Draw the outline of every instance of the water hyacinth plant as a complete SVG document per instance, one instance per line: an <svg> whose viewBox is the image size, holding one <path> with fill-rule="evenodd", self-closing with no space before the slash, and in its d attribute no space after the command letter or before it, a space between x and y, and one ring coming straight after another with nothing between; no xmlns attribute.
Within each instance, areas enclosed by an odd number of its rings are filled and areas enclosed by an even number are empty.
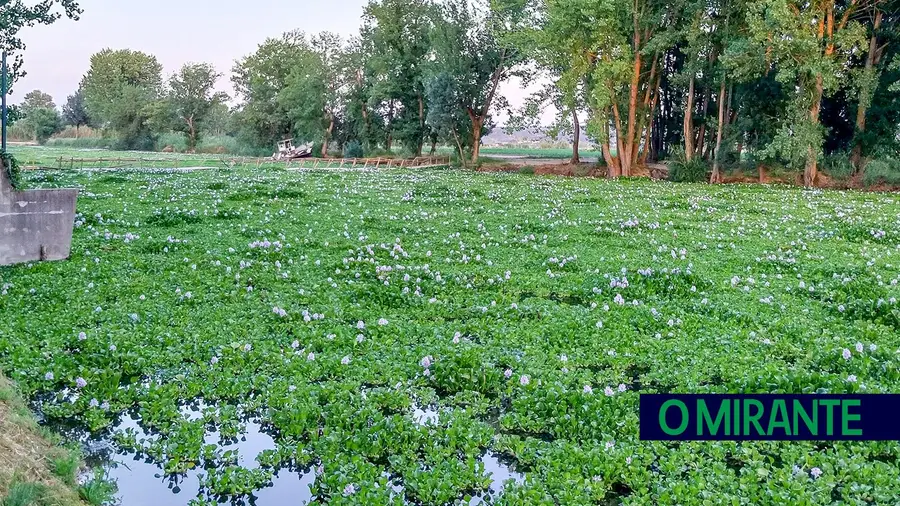
<svg viewBox="0 0 900 506"><path fill-rule="evenodd" d="M293 473L313 500L338 504L450 504L476 498L495 504L885 504L898 502L900 447L893 443L756 442L650 443L638 440L638 396L642 393L792 392L805 393L891 392L900 390L900 203L894 195L743 186L716 186L427 171L237 169L192 172L28 171L27 186L81 188L71 260L0 268L0 367L17 382L50 424L66 423L115 442L117 452L148 458L159 474L192 479L182 490L199 505L261 493ZM269 436L267 447L248 453L239 443L255 426Z"/></svg>

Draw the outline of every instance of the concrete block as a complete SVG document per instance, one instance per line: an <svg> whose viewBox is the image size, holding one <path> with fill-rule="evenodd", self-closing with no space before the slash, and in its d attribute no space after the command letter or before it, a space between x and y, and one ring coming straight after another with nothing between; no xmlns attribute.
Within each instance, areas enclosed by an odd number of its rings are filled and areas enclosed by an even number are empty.
<svg viewBox="0 0 900 506"><path fill-rule="evenodd" d="M9 183L5 168L0 167L0 265L8 265L22 262L66 259L70 253L77 195L78 189L65 189L14 191Z"/></svg>

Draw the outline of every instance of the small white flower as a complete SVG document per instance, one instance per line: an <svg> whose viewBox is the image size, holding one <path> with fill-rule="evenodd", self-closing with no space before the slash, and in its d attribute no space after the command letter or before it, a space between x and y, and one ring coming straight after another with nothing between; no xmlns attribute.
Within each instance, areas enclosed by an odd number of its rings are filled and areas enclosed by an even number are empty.
<svg viewBox="0 0 900 506"><path fill-rule="evenodd" d="M530 379L529 376L525 375L521 375L523 376L520 376L519 381L522 386L525 386L529 384L530 383Z"/></svg>
<svg viewBox="0 0 900 506"><path fill-rule="evenodd" d="M389 324L388 320L384 318L380 318L378 321L378 325L381 326L385 326Z"/></svg>
<svg viewBox="0 0 900 506"><path fill-rule="evenodd" d="M243 350L245 352L250 352L252 348L252 345L248 343L244 345Z"/></svg>
<svg viewBox="0 0 900 506"><path fill-rule="evenodd" d="M87 339L86 333L84 332L80 332L78 335L78 339L79 341L83 341Z"/></svg>
<svg viewBox="0 0 900 506"><path fill-rule="evenodd" d="M350 357L348 356L346 356L342 358L341 363L343 365L348 365L350 362Z"/></svg>
<svg viewBox="0 0 900 506"><path fill-rule="evenodd" d="M86 387L87 383L82 377L78 377L77 379L76 377L75 383L77 388L82 388Z"/></svg>
<svg viewBox="0 0 900 506"><path fill-rule="evenodd" d="M851 356L851 354L850 350L845 348L842 352L842 357L846 360L850 360Z"/></svg>
<svg viewBox="0 0 900 506"><path fill-rule="evenodd" d="M858 354L859 353L863 353L864 351L864 347L862 343L861 342L857 342L855 347Z"/></svg>
<svg viewBox="0 0 900 506"><path fill-rule="evenodd" d="M567 355L563 354L561 355L560 356L560 361L564 363L566 363L568 362L568 358Z"/></svg>
<svg viewBox="0 0 900 506"><path fill-rule="evenodd" d="M583 392L588 395L589 395L593 394L593 390L591 386L589 385L585 385L583 388Z"/></svg>
<svg viewBox="0 0 900 506"><path fill-rule="evenodd" d="M355 486L352 484L348 484L344 489L342 494L346 497L355 494L356 490Z"/></svg>
<svg viewBox="0 0 900 506"><path fill-rule="evenodd" d="M815 479L819 478L823 473L821 469L817 467L813 467L810 471L810 475Z"/></svg>
<svg viewBox="0 0 900 506"><path fill-rule="evenodd" d="M607 386L604 390L605 395L609 397L614 396L615 394L615 392L611 387Z"/></svg>
<svg viewBox="0 0 900 506"><path fill-rule="evenodd" d="M219 358L217 356L213 356L210 360L210 364L213 365L217 364L219 362Z"/></svg>
<svg viewBox="0 0 900 506"><path fill-rule="evenodd" d="M291 348L295 350L299 348L300 344L298 340L294 340L291 344Z"/></svg>
<svg viewBox="0 0 900 506"><path fill-rule="evenodd" d="M315 359L315 354L312 352L310 352L307 356L307 360L310 361L314 361Z"/></svg>
<svg viewBox="0 0 900 506"><path fill-rule="evenodd" d="M45 380L49 381L53 381L54 379L54 373L52 372L47 372L45 375Z"/></svg>
<svg viewBox="0 0 900 506"><path fill-rule="evenodd" d="M365 329L365 324L362 320L358 321L356 327L358 330L362 330Z"/></svg>
<svg viewBox="0 0 900 506"><path fill-rule="evenodd" d="M847 378L847 382L854 383L858 382L857 381L857 379L856 375L849 375Z"/></svg>
<svg viewBox="0 0 900 506"><path fill-rule="evenodd" d="M511 369L507 368L504 372L504 376L506 379L510 379L513 373L513 372Z"/></svg>
<svg viewBox="0 0 900 506"><path fill-rule="evenodd" d="M620 392L624 392L628 389L627 388L625 384L619 384L618 387L618 391Z"/></svg>
<svg viewBox="0 0 900 506"><path fill-rule="evenodd" d="M90 408L94 408L99 407L99 402L96 398L92 398L89 403Z"/></svg>
<svg viewBox="0 0 900 506"><path fill-rule="evenodd" d="M421 359L420 364L423 368L428 369L429 369L432 364L433 358L430 356L426 356Z"/></svg>

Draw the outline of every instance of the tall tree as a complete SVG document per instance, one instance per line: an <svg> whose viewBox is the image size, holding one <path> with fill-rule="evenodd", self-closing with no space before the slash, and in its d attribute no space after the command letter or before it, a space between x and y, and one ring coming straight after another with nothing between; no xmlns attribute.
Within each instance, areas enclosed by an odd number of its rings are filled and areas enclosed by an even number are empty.
<svg viewBox="0 0 900 506"><path fill-rule="evenodd" d="M374 82L373 96L378 108L385 117L387 134L386 147L390 150L393 138L399 139L405 148L417 155L421 155L423 144L428 132L425 122L426 110L424 91L424 77L426 58L430 50L429 37L432 4L427 0L373 0L365 7L361 36L370 40L371 47L370 64L375 77Z"/></svg>
<svg viewBox="0 0 900 506"><path fill-rule="evenodd" d="M292 135L294 123L288 111L278 99L279 93L287 87L289 76L297 69L308 63L309 46L303 31L295 30L282 34L279 38L269 38L257 48L256 52L241 59L233 67L231 79L237 96L244 101L236 112L241 128L239 135L248 143L256 147L272 147L276 142Z"/></svg>
<svg viewBox="0 0 900 506"><path fill-rule="evenodd" d="M206 120L214 104L226 101L228 97L214 92L216 83L221 75L215 69L212 65L204 63L190 63L185 65L170 78L165 101L175 120L172 126L174 131L184 133L187 138L188 150L194 151L199 142L202 131L201 127Z"/></svg>
<svg viewBox="0 0 900 506"><path fill-rule="evenodd" d="M152 149L155 142L154 135L149 125L149 121L152 116L152 106L159 97L162 85L161 66L154 56L139 51L106 49L91 56L91 66L81 83L88 112L91 116L118 133L121 147L127 149Z"/></svg>
<svg viewBox="0 0 900 506"><path fill-rule="evenodd" d="M33 139L42 144L52 135L58 132L61 127L61 119L51 96L38 90L34 90L26 94L21 105L21 113L25 119L20 124L31 133Z"/></svg>
<svg viewBox="0 0 900 506"><path fill-rule="evenodd" d="M456 104L469 117L470 139L466 144L472 148L471 162L478 163L482 138L493 106L506 104L505 99L498 94L499 84L507 79L511 71L520 61L519 51L511 44L504 41L501 31L505 28L500 15L485 4L474 5L468 0L446 0L437 7L431 38L433 57L426 80L438 78L449 79L453 84L442 84L441 89L453 88L454 92L441 94L442 98L453 96L460 101Z"/></svg>
<svg viewBox="0 0 900 506"><path fill-rule="evenodd" d="M838 89L841 82L846 79L851 56L860 49L865 38L865 28L852 17L859 7L859 1L817 0L813 2L790 0L757 0L750 3L746 19L750 44L748 49L764 56L767 64L775 73L776 79L783 84L794 86L790 106L784 114L777 133L768 149L769 154L776 153L796 163L802 160L804 168L803 181L806 186L813 186L816 180L824 133L820 119L823 99Z"/></svg>
<svg viewBox="0 0 900 506"><path fill-rule="evenodd" d="M76 130L76 138L79 136L79 127L89 125L91 121L85 105L83 91L80 87L74 95L68 96L65 104L62 109L62 115L65 123L74 126Z"/></svg>
<svg viewBox="0 0 900 506"><path fill-rule="evenodd" d="M311 38L304 51L302 63L297 65L287 78L286 85L278 94L278 102L288 112L293 124L294 131L301 137L322 142L321 155L327 157L327 151L337 125L343 102L344 75L341 68L342 60L343 42L338 35L328 32L323 32Z"/></svg>

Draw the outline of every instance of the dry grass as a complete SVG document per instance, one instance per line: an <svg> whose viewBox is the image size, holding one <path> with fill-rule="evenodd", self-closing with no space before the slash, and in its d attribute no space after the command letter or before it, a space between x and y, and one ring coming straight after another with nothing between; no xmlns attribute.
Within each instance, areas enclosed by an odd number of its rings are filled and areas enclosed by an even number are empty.
<svg viewBox="0 0 900 506"><path fill-rule="evenodd" d="M69 454L69 450L54 445L47 439L13 385L0 372L0 504L6 505L8 499L12 498L11 490L18 485L35 483L40 484L39 493L25 504L55 506L73 506L82 504L77 493L52 472L53 459L64 458Z"/></svg>

